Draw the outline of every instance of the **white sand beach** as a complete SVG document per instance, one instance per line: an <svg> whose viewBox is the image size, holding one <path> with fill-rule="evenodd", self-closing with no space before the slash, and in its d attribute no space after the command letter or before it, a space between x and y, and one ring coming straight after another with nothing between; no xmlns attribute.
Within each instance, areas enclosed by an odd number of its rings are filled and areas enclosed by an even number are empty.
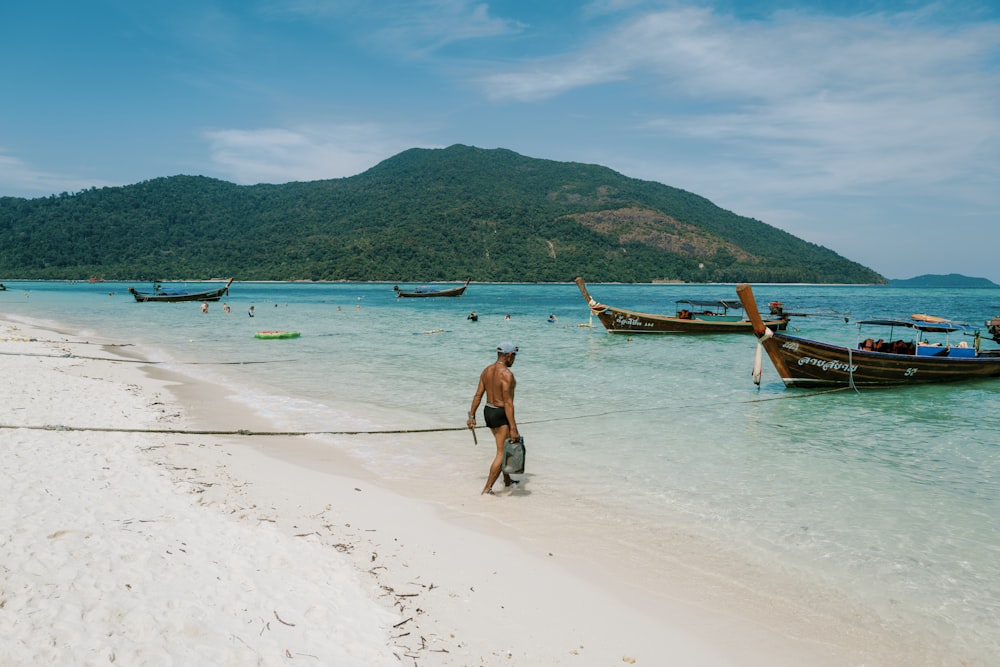
<svg viewBox="0 0 1000 667"><path fill-rule="evenodd" d="M221 415L246 409L216 391L136 360L141 352L16 323L0 321L0 447L4 500L0 508L0 664L5 665L500 665L840 665L942 664L930 655L907 654L897 641L863 625L830 624L827 617L773 591L737 590L713 573L711 562L685 563L683 546L670 555L672 576L647 580L647 573L576 563L571 533L552 525L553 550L539 550L516 539L515 497L469 497L445 506L390 489L343 455L306 437L208 434L233 427ZM488 461L469 473L471 489L481 485ZM270 428L244 414L240 428Z"/></svg>

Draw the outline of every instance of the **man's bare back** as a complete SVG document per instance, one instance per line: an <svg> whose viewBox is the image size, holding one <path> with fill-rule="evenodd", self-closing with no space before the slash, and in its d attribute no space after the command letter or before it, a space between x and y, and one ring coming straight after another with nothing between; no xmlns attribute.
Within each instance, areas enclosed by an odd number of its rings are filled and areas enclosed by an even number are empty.
<svg viewBox="0 0 1000 667"><path fill-rule="evenodd" d="M504 362L501 360L488 366L483 370L480 380L485 390L487 403L497 407L504 407L508 400L512 402L516 383L513 374Z"/></svg>

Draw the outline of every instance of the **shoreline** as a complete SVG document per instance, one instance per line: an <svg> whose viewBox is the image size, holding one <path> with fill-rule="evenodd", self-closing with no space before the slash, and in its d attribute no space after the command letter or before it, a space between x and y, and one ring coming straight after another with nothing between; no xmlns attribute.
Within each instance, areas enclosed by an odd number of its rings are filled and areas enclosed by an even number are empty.
<svg viewBox="0 0 1000 667"><path fill-rule="evenodd" d="M390 490L348 455L312 437L251 438L184 435L183 443L147 445L143 454L148 465L168 471L177 487L201 485L196 504L240 525L279 530L292 543L304 541L347 557L363 586L393 618L385 628L385 646L420 665L509 664L628 664L743 665L948 664L943 660L913 651L883 631L832 619L785 596L785 591L754 591L755 573L747 571L746 589L712 562L689 562L705 545L666 544L662 569L651 583L640 573L614 566L616 544L604 554L576 556L573 527L553 525L546 539L519 531L520 513L531 509L530 497L486 499L458 497L453 493L417 493L418 480ZM144 419L167 420L179 428L231 427L218 418L219 401L265 430L266 421L226 397L222 389L153 365L123 364L141 373L111 373L113 362L77 359L91 375L115 386L125 385L148 402ZM64 436L35 431L27 437L32 443ZM141 359L141 351L105 348L105 352ZM142 433L131 437L138 441L158 438ZM51 381L38 391L55 391ZM87 395L67 398L86 403Z"/></svg>
<svg viewBox="0 0 1000 667"><path fill-rule="evenodd" d="M462 283L463 279L450 279L425 281L373 280L324 280L302 279L274 280L248 280L233 281L235 285L244 284L297 284L338 285L349 284L370 285L431 284ZM88 279L50 278L6 278L6 282L39 283L95 284L108 283L114 284L159 282L160 283L210 283L225 282L229 278L208 278L152 280L106 279L93 283ZM667 280L655 280L648 282L630 282L606 281L588 282L587 285L644 286L654 286L663 285L672 286L697 285L716 286L734 286L743 281L725 282L691 282ZM754 285L769 286L863 287L891 287L889 283L821 283L799 282L753 282ZM563 285L569 287L575 286L574 281L473 281L472 284L489 285L515 285L520 286L541 285L554 286ZM961 288L976 289L995 289L994 284ZM933 288L949 289L953 286L929 286ZM913 280L912 279L888 279L890 280Z"/></svg>

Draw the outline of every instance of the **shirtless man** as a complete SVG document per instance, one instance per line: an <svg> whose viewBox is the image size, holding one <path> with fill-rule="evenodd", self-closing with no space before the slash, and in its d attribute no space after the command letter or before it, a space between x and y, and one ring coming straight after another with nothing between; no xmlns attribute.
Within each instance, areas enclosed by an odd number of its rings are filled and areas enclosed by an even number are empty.
<svg viewBox="0 0 1000 667"><path fill-rule="evenodd" d="M467 426L471 431L476 425L475 415L485 392L487 402L484 408L484 420L494 435L496 443L496 454L490 468L488 477L482 494L493 494L492 487L500 475L503 459L505 439L510 438L516 440L519 436L514 413L514 394L516 381L510 369L514 362L518 349L512 342L506 341L497 346L497 360L482 371L467 419ZM504 471L503 476L505 488L517 483Z"/></svg>

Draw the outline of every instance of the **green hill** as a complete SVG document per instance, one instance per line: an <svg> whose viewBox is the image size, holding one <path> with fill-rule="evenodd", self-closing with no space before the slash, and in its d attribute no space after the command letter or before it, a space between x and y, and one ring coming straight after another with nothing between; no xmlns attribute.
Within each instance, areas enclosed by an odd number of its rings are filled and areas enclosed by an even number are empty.
<svg viewBox="0 0 1000 667"><path fill-rule="evenodd" d="M823 247L803 241L770 225L723 210L700 196L662 184L629 178L602 166L534 159L503 149L488 150L458 145L441 150L410 149L350 178L271 185L241 186L205 177L173 176L121 187L95 189L37 199L0 198L0 277L77 279L92 276L124 280L235 277L239 280L362 280L415 281L458 280L470 276L476 281L569 281L579 274L591 281L621 281L884 283L884 277Z"/></svg>

